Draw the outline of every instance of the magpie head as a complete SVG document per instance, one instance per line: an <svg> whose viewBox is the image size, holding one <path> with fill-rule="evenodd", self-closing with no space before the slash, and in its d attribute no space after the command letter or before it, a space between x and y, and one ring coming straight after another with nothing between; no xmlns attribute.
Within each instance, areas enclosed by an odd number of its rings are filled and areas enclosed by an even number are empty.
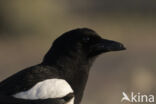
<svg viewBox="0 0 156 104"><path fill-rule="evenodd" d="M50 57L52 54L56 57L58 58L57 55L61 57L64 56L71 56L75 55L79 57L83 57L90 58L97 56L102 53L113 51L116 51L125 50L125 47L121 43L114 41L106 39L104 39L101 37L94 31L90 29L86 28L79 28L81 29L77 29L69 31L65 33L56 39L53 44L50 50L45 57L45 59ZM55 52L55 56L54 54Z"/></svg>
<svg viewBox="0 0 156 104"><path fill-rule="evenodd" d="M80 51L84 53L85 55L90 57L98 55L105 52L116 51L125 50L125 47L121 43L114 41L101 38L96 32L90 29L86 28L81 28L83 29L77 29L70 31L66 33L65 33L57 39L56 40L54 43L54 47L56 46L62 50L66 50L73 51L71 50L75 51L74 50L78 52Z"/></svg>

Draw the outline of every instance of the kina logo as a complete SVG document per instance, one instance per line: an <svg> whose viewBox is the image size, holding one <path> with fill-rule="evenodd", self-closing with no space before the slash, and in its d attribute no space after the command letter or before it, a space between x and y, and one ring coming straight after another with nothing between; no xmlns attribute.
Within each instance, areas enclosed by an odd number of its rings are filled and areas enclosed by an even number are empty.
<svg viewBox="0 0 156 104"><path fill-rule="evenodd" d="M146 102L149 103L154 103L154 95L151 94L149 95L138 93L134 94L136 93L132 92L131 93L129 97L125 92L122 92L123 98L122 96L121 102L124 102L125 101L137 103L137 102L140 103Z"/></svg>

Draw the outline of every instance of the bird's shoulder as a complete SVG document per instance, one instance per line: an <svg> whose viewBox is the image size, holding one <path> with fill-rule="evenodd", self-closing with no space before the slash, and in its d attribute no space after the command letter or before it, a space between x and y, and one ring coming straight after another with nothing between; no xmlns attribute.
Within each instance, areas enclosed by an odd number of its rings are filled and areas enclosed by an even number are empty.
<svg viewBox="0 0 156 104"><path fill-rule="evenodd" d="M0 83L0 93L3 93L7 95L11 95L17 92L24 91L28 90L29 89L35 85L37 83L46 79L57 78L59 78L59 74L60 72L53 67L49 66L44 66L40 64L38 65L36 65L25 69L11 76L5 80Z"/></svg>

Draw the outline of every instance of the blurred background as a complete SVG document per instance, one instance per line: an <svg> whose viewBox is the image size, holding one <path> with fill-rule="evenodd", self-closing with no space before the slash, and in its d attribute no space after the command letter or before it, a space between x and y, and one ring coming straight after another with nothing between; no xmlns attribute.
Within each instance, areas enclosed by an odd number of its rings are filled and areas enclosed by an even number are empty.
<svg viewBox="0 0 156 104"><path fill-rule="evenodd" d="M117 52L113 53L113 52L101 55L96 61L93 66L91 70L90 75L83 100L81 104L121 104L122 93L123 91L129 94L133 91L135 93L141 92L141 94L151 94L156 95L156 48L156 0L74 0L12 0L1 0L0 3L0 61L0 81L15 73L21 69L37 64L41 62L43 57L50 47L53 41L54 40L63 33L67 31L75 28L86 27L91 28L101 35L104 38L115 40L124 43L127 48L126 51ZM122 102L125 104L130 104L127 102Z"/></svg>

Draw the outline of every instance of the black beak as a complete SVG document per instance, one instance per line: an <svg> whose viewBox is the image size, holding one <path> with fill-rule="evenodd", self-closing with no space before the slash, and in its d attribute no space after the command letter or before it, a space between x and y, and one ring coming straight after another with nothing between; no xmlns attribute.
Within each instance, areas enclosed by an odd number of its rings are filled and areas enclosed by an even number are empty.
<svg viewBox="0 0 156 104"><path fill-rule="evenodd" d="M110 40L104 39L102 39L100 43L97 43L97 48L102 49L100 50L113 51L117 51L126 50L126 49L122 43Z"/></svg>
<svg viewBox="0 0 156 104"><path fill-rule="evenodd" d="M101 53L113 51L117 51L126 50L126 49L122 43L110 40L105 39L101 39L93 45L92 46L90 52L91 55L93 56L97 55Z"/></svg>

